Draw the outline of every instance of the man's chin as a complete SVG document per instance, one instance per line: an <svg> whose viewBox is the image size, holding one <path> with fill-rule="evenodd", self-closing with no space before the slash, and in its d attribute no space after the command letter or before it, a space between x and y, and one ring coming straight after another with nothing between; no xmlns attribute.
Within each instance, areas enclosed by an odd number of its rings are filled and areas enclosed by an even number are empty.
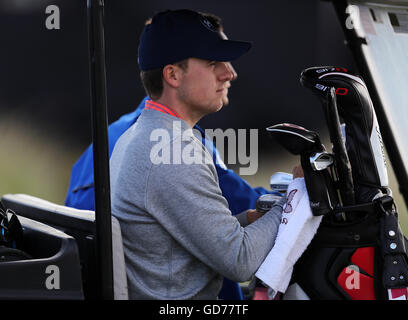
<svg viewBox="0 0 408 320"><path fill-rule="evenodd" d="M224 106L225 106L224 102L222 102L218 107L215 112L216 112L220 111L223 107Z"/></svg>
<svg viewBox="0 0 408 320"><path fill-rule="evenodd" d="M222 100L223 106L228 106L229 104L229 99L226 97L225 96Z"/></svg>

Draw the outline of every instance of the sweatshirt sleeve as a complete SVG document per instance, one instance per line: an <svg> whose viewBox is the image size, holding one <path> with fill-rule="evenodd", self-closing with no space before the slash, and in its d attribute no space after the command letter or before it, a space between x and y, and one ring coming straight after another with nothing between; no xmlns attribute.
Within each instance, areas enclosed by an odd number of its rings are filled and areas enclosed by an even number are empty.
<svg viewBox="0 0 408 320"><path fill-rule="evenodd" d="M159 165L152 165L146 187L145 207L148 211L178 243L199 260L227 278L236 281L246 281L255 273L273 246L280 222L283 203L285 199L281 201L267 213L253 223L245 227L241 226L237 218L232 215L218 185L216 172L214 166L210 164L163 164Z"/></svg>
<svg viewBox="0 0 408 320"><path fill-rule="evenodd" d="M246 211L240 213L236 215L235 216L235 217L239 222L242 227L244 227L248 225L249 223L247 215L247 212L250 210L246 210Z"/></svg>

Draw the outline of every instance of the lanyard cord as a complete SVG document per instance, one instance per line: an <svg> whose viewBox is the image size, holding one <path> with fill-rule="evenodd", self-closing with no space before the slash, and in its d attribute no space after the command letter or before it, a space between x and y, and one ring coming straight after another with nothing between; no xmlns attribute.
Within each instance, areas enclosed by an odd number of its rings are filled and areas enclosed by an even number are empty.
<svg viewBox="0 0 408 320"><path fill-rule="evenodd" d="M154 102L150 100L147 100L145 109L150 110L154 110L159 111L163 113L165 113L177 118L182 119L175 111L168 107L158 103Z"/></svg>

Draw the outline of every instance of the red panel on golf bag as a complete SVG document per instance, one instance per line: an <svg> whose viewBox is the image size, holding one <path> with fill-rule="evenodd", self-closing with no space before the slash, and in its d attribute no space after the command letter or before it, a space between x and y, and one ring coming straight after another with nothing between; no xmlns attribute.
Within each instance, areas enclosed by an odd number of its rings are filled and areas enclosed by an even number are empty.
<svg viewBox="0 0 408 320"><path fill-rule="evenodd" d="M352 300L376 300L374 289L374 282L372 278L361 273L349 267L345 267L340 274L337 281L340 287L349 295Z"/></svg>
<svg viewBox="0 0 408 320"><path fill-rule="evenodd" d="M408 298L408 292L407 288L401 288L399 289L390 289L389 292L389 299L392 300L407 300Z"/></svg>
<svg viewBox="0 0 408 320"><path fill-rule="evenodd" d="M349 295L352 300L376 300L374 288L374 279L372 278L374 274L374 248L372 247L358 248L353 254L350 261L354 264L354 267L351 265L343 269L337 279L339 286ZM370 275L366 275L360 272L368 273ZM356 265L359 268L355 268Z"/></svg>
<svg viewBox="0 0 408 320"><path fill-rule="evenodd" d="M363 248L360 248L356 250L351 259L351 262L355 265L356 265L362 270L367 273L371 276L374 276L374 247L367 247Z"/></svg>

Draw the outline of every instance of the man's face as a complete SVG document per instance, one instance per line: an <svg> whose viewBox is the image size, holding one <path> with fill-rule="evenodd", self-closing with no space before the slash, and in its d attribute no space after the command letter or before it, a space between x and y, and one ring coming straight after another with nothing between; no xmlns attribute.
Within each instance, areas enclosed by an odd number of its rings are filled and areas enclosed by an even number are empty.
<svg viewBox="0 0 408 320"><path fill-rule="evenodd" d="M226 88L225 93L223 97L223 105L226 106L229 104L228 93L228 88L232 87L231 86L231 82L229 80L226 84ZM232 66L230 62L228 62L228 66L231 70L233 74L233 78L230 80L234 80L237 78L237 74L235 70ZM222 28L219 32L220 36L225 40L229 39L228 38L222 30Z"/></svg>
<svg viewBox="0 0 408 320"><path fill-rule="evenodd" d="M235 78L236 74L230 63L224 62L209 61L195 58L189 58L187 70L183 75L180 84L178 94L181 101L190 106L197 112L201 114L208 114L220 110L224 103L228 101L227 95L231 80Z"/></svg>
<svg viewBox="0 0 408 320"><path fill-rule="evenodd" d="M225 85L226 88L225 93L223 96L223 105L226 106L229 104L228 93L228 88L232 87L231 86L231 81L227 81ZM228 67L230 68L233 75L233 78L230 80L235 80L237 78L237 74L235 70L232 66L230 62L227 62Z"/></svg>

